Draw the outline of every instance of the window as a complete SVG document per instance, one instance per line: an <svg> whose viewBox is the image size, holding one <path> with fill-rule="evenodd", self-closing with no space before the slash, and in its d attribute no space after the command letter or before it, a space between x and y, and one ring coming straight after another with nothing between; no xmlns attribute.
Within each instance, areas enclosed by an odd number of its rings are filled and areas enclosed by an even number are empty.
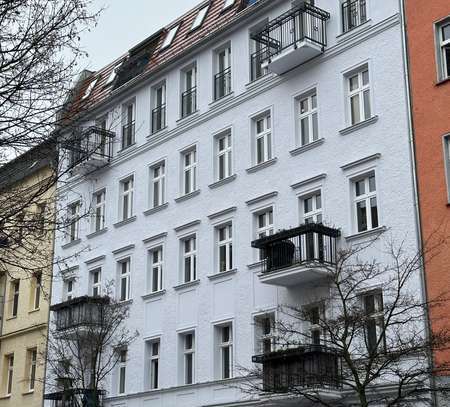
<svg viewBox="0 0 450 407"><path fill-rule="evenodd" d="M191 30L191 31L196 29L200 27L207 13L209 8L209 3L208 5L204 7L199 10L197 15L192 25Z"/></svg>
<svg viewBox="0 0 450 407"><path fill-rule="evenodd" d="M95 269L90 271L90 277L91 287L90 294L94 297L102 296L101 295L101 268L97 268Z"/></svg>
<svg viewBox="0 0 450 407"><path fill-rule="evenodd" d="M161 50L163 50L171 45L176 35L180 25L178 25L173 27L172 27L167 34L161 46Z"/></svg>
<svg viewBox="0 0 450 407"><path fill-rule="evenodd" d="M447 191L448 197L448 201L450 204L450 135L446 135L443 139L444 149L444 160L446 172Z"/></svg>
<svg viewBox="0 0 450 407"><path fill-rule="evenodd" d="M378 215L375 174L372 174L361 179L354 181L354 202L356 218L357 232L361 232L379 227Z"/></svg>
<svg viewBox="0 0 450 407"><path fill-rule="evenodd" d="M231 93L231 47L227 47L217 51L215 55L216 59L216 73L214 76L214 99L217 100Z"/></svg>
<svg viewBox="0 0 450 407"><path fill-rule="evenodd" d="M162 83L152 89L153 97L152 124L152 133L156 133L166 127L166 83Z"/></svg>
<svg viewBox="0 0 450 407"><path fill-rule="evenodd" d="M119 262L119 277L120 281L119 288L120 289L119 298L120 301L128 301L131 297L131 293L130 280L131 272L130 268L131 264L130 258L125 259Z"/></svg>
<svg viewBox="0 0 450 407"><path fill-rule="evenodd" d="M227 379L232 377L233 365L233 354L232 345L233 341L232 336L232 325L228 324L223 326L217 327L218 342L219 372L218 379Z"/></svg>
<svg viewBox="0 0 450 407"><path fill-rule="evenodd" d="M151 292L157 292L163 289L163 247L159 247L154 249L149 252L150 258L150 274L149 283L150 287L149 288Z"/></svg>
<svg viewBox="0 0 450 407"><path fill-rule="evenodd" d="M33 309L35 310L39 309L40 305L41 292L42 286L42 275L41 273L37 273L34 277L33 286L34 290L33 303Z"/></svg>
<svg viewBox="0 0 450 407"><path fill-rule="evenodd" d="M166 202L165 191L165 162L162 162L155 165L150 168L151 178L151 191L152 207L155 208L162 205Z"/></svg>
<svg viewBox="0 0 450 407"><path fill-rule="evenodd" d="M255 214L256 226L256 240L274 234L273 215L273 208L269 208L269 209L259 212ZM258 250L259 260L263 260L266 256L263 250Z"/></svg>
<svg viewBox="0 0 450 407"><path fill-rule="evenodd" d="M75 241L79 239L79 234L80 206L80 202L76 202L69 205L68 210L68 220L67 233L69 242Z"/></svg>
<svg viewBox="0 0 450 407"><path fill-rule="evenodd" d="M182 152L183 170L183 194L186 195L193 192L197 189L196 182L197 184L197 156L196 149L192 149L183 153Z"/></svg>
<svg viewBox="0 0 450 407"><path fill-rule="evenodd" d="M231 133L232 132L228 131L224 134L220 135L216 138L217 164L217 180L222 180L231 176L233 171L232 166L232 144Z"/></svg>
<svg viewBox="0 0 450 407"><path fill-rule="evenodd" d="M148 341L147 344L148 366L148 377L149 389L153 390L159 388L159 369L160 347L160 340L158 339L156 340Z"/></svg>
<svg viewBox="0 0 450 407"><path fill-rule="evenodd" d="M186 333L182 335L183 353L183 384L190 384L194 383L195 377L195 335L192 331L191 333Z"/></svg>
<svg viewBox="0 0 450 407"><path fill-rule="evenodd" d="M303 221L305 224L312 223L322 223L323 218L322 213L322 196L320 191L302 199L303 213Z"/></svg>
<svg viewBox="0 0 450 407"><path fill-rule="evenodd" d="M106 199L106 191L104 190L94 194L93 200L94 204L94 232L102 231L105 227L105 221Z"/></svg>
<svg viewBox="0 0 450 407"><path fill-rule="evenodd" d="M226 225L220 226L217 228L218 242L218 252L219 268L219 272L223 272L227 271L232 270L233 266L232 251L232 224L228 224Z"/></svg>
<svg viewBox="0 0 450 407"><path fill-rule="evenodd" d="M309 333L306 333L310 340L310 343L314 345L321 345L323 341L322 335L321 322L324 318L324 311L322 306L318 305L312 305L306 309L309 325Z"/></svg>
<svg viewBox="0 0 450 407"><path fill-rule="evenodd" d="M118 393L123 395L126 391L126 374L127 354L127 350L120 350L119 353L119 361L118 366L119 370L118 387Z"/></svg>
<svg viewBox="0 0 450 407"><path fill-rule="evenodd" d="M385 336L383 335L384 327L383 297L382 292L381 292L374 292L363 295L363 304L365 317L366 321L365 338L367 348L370 353L376 352L380 344L384 350L386 349Z"/></svg>
<svg viewBox="0 0 450 407"><path fill-rule="evenodd" d="M67 279L69 280L65 280L63 284L63 292L64 300L67 301L71 300L73 297L74 280L72 279Z"/></svg>
<svg viewBox="0 0 450 407"><path fill-rule="evenodd" d="M370 84L369 81L369 72L367 68L362 69L359 73L352 74L347 78L348 88L348 99L351 123L352 126L370 118L371 118Z"/></svg>
<svg viewBox="0 0 450 407"><path fill-rule="evenodd" d="M196 246L196 236L192 236L182 240L183 260L183 275L184 275L183 279L184 283L195 281L197 278L196 274L197 260L196 255L197 257Z"/></svg>
<svg viewBox="0 0 450 407"><path fill-rule="evenodd" d="M46 203L39 203L37 206L36 210L35 219L36 225L37 235L41 236L45 233L46 217L46 211L47 207Z"/></svg>
<svg viewBox="0 0 450 407"><path fill-rule="evenodd" d="M86 99L90 95L96 84L98 80L98 77L95 78L95 79L91 81L87 88L82 97L82 100Z"/></svg>
<svg viewBox="0 0 450 407"><path fill-rule="evenodd" d="M112 83L115 79L117 75L117 73L122 63L120 63L115 66L114 67L111 72L105 84L105 86L106 86Z"/></svg>
<svg viewBox="0 0 450 407"><path fill-rule="evenodd" d="M264 116L256 119L254 119L255 133L255 141L254 145L255 151L255 164L260 164L271 159L272 157L272 147L271 124L271 114L265 114Z"/></svg>
<svg viewBox="0 0 450 407"><path fill-rule="evenodd" d="M366 4L366 0L347 0L342 3L342 15L343 33L347 32L367 21Z"/></svg>
<svg viewBox="0 0 450 407"><path fill-rule="evenodd" d="M308 96L299 99L298 104L299 113L298 120L298 132L299 130L298 141L299 145L302 146L306 145L318 139L319 138L318 131L318 123L317 100L317 96L315 92Z"/></svg>
<svg viewBox="0 0 450 407"><path fill-rule="evenodd" d="M34 349L30 349L27 351L27 355L29 368L28 378L29 384L29 389L30 391L34 390L35 386L36 377L37 357L37 350L35 347Z"/></svg>
<svg viewBox="0 0 450 407"><path fill-rule="evenodd" d="M12 393L13 378L14 364L14 354L11 354L6 356L7 375L6 380L6 394L9 395Z"/></svg>
<svg viewBox="0 0 450 407"><path fill-rule="evenodd" d="M223 10L224 9L226 9L232 6L235 2L235 0L224 0Z"/></svg>
<svg viewBox="0 0 450 407"><path fill-rule="evenodd" d="M182 115L181 113L182 118L186 117L193 113L197 110L197 92L196 83L197 73L196 66L194 65L186 69L182 72L182 76L183 84L181 101Z"/></svg>
<svg viewBox="0 0 450 407"><path fill-rule="evenodd" d="M269 353L275 351L275 340L274 336L275 320L274 314L268 314L264 315L255 317L255 343L256 347L255 352L258 354L264 354Z"/></svg>
<svg viewBox="0 0 450 407"><path fill-rule="evenodd" d="M133 216L133 211L134 189L134 177L130 177L120 182L121 202L121 221L127 220Z"/></svg>
<svg viewBox="0 0 450 407"><path fill-rule="evenodd" d="M131 146L135 141L135 103L128 103L122 107L123 112L123 116L124 122L122 130L122 149L125 149Z"/></svg>
<svg viewBox="0 0 450 407"><path fill-rule="evenodd" d="M437 25L438 35L440 58L441 80L445 79L450 78L450 22L448 19L445 23Z"/></svg>
<svg viewBox="0 0 450 407"><path fill-rule="evenodd" d="M16 280L11 282L11 316L13 317L17 317L18 311L19 301L20 281L21 280Z"/></svg>

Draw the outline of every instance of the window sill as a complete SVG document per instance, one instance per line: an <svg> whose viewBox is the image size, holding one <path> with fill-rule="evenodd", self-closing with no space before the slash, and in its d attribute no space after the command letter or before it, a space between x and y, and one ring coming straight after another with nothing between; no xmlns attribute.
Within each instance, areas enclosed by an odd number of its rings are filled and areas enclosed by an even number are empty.
<svg viewBox="0 0 450 407"><path fill-rule="evenodd" d="M80 242L81 244L81 239L77 239L73 241L72 241L61 246L61 248L65 250L66 249L70 248L79 244Z"/></svg>
<svg viewBox="0 0 450 407"><path fill-rule="evenodd" d="M213 183L208 186L210 189L214 189L229 183L235 180L237 176L238 175L234 174L226 178L220 180Z"/></svg>
<svg viewBox="0 0 450 407"><path fill-rule="evenodd" d="M276 163L278 159L276 158L278 157L275 157L262 163L258 164L246 169L246 172L249 173L253 173L263 169L272 165Z"/></svg>
<svg viewBox="0 0 450 407"><path fill-rule="evenodd" d="M143 295L140 297L144 300L148 300L151 299L158 298L162 297L166 292L166 291L167 290L163 289L161 290Z"/></svg>
<svg viewBox="0 0 450 407"><path fill-rule="evenodd" d="M173 287L174 289L174 290L178 291L187 288L199 285L200 283L200 279L197 279L192 281L184 283L183 283Z"/></svg>
<svg viewBox="0 0 450 407"><path fill-rule="evenodd" d="M388 227L382 226L369 230L353 234L354 235L345 236L345 240L347 241L351 241L355 240L362 239L376 235L380 235L386 231Z"/></svg>
<svg viewBox="0 0 450 407"><path fill-rule="evenodd" d="M351 29L336 36L337 41L338 43L343 41L346 39L363 31L370 29L372 21L373 20L369 19L357 26Z"/></svg>
<svg viewBox="0 0 450 407"><path fill-rule="evenodd" d="M232 91L226 95L221 97L221 98L216 99L209 103L210 108L211 107L214 107L223 103L230 99L234 96L234 91Z"/></svg>
<svg viewBox="0 0 450 407"><path fill-rule="evenodd" d="M9 399L11 398L11 394L6 394L8 395L0 396L0 400Z"/></svg>
<svg viewBox="0 0 450 407"><path fill-rule="evenodd" d="M183 124L190 121L190 119L193 120L199 115L200 112L197 108L197 110L188 115L187 115L176 120L177 125Z"/></svg>
<svg viewBox="0 0 450 407"><path fill-rule="evenodd" d="M9 321L17 319L17 315L15 316L9 316L4 320Z"/></svg>
<svg viewBox="0 0 450 407"><path fill-rule="evenodd" d="M324 138L320 138L320 139L314 141L307 144L294 149L290 151L290 155L295 156L319 146L323 144L325 140Z"/></svg>
<svg viewBox="0 0 450 407"><path fill-rule="evenodd" d="M131 305L133 303L133 299L127 299L129 300L118 301L118 304L123 306L126 305Z"/></svg>
<svg viewBox="0 0 450 407"><path fill-rule="evenodd" d="M163 133L168 132L168 127L166 124L166 126L151 133L149 136L150 137L156 136Z"/></svg>
<svg viewBox="0 0 450 407"><path fill-rule="evenodd" d="M118 222L113 225L116 228L118 228L130 223L134 222L136 219L136 215L133 216L129 218Z"/></svg>
<svg viewBox="0 0 450 407"><path fill-rule="evenodd" d="M257 262L249 264L247 266L248 269L259 272L264 262L265 261L257 261Z"/></svg>
<svg viewBox="0 0 450 407"><path fill-rule="evenodd" d="M351 133L368 126L377 122L379 117L380 116L375 115L375 116L351 126L350 126L339 131L340 135L346 135Z"/></svg>
<svg viewBox="0 0 450 407"><path fill-rule="evenodd" d="M179 203L194 197L200 194L200 189L197 189L197 190L187 194L179 197L175 199L175 202Z"/></svg>
<svg viewBox="0 0 450 407"><path fill-rule="evenodd" d="M136 142L134 142L128 146L117 151L117 154L120 155L125 153L126 152L130 151L130 149L134 149L136 146Z"/></svg>
<svg viewBox="0 0 450 407"><path fill-rule="evenodd" d="M36 308L36 309L29 310L28 313L31 314L36 313L40 311L40 308Z"/></svg>
<svg viewBox="0 0 450 407"><path fill-rule="evenodd" d="M163 210L167 208L168 206L168 202L167 202L163 204L152 208L147 210L142 213L146 216L147 216L151 215L155 213Z"/></svg>
<svg viewBox="0 0 450 407"><path fill-rule="evenodd" d="M106 227L98 231L91 233L87 235L86 236L87 239L91 239L103 234L107 232L108 230L108 228Z"/></svg>
<svg viewBox="0 0 450 407"><path fill-rule="evenodd" d="M237 268L222 272L221 272L207 276L209 280L214 280L231 276L237 273Z"/></svg>
<svg viewBox="0 0 450 407"><path fill-rule="evenodd" d="M444 78L439 80L439 81L435 83L435 86L441 86L447 83L450 83L450 77L446 78Z"/></svg>
<svg viewBox="0 0 450 407"><path fill-rule="evenodd" d="M22 392L22 395L25 396L34 394L34 388L33 390L29 390L29 391Z"/></svg>
<svg viewBox="0 0 450 407"><path fill-rule="evenodd" d="M245 86L247 89L251 89L254 87L256 87L265 81L269 80L275 77L276 75L271 72L268 72L268 73L260 77L245 84Z"/></svg>

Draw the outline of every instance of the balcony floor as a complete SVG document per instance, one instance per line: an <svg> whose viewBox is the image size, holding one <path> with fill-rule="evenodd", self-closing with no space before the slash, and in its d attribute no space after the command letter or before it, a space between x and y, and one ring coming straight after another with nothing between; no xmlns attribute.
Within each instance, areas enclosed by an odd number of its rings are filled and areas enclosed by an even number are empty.
<svg viewBox="0 0 450 407"><path fill-rule="evenodd" d="M300 407L313 406L312 402L308 400L304 397L297 395L281 395L283 394L276 395L264 393L261 396L261 400L264 401L264 406L269 407L292 407L290 406ZM332 403L342 398L342 391L338 390L321 388L322 389L312 389L308 392L312 395L320 397L320 399L324 400L325 402Z"/></svg>
<svg viewBox="0 0 450 407"><path fill-rule="evenodd" d="M271 285L288 287L303 284L307 284L320 279L326 278L329 274L329 272L326 267L320 264L316 264L301 265L296 265L278 270L259 274L260 280L262 283Z"/></svg>

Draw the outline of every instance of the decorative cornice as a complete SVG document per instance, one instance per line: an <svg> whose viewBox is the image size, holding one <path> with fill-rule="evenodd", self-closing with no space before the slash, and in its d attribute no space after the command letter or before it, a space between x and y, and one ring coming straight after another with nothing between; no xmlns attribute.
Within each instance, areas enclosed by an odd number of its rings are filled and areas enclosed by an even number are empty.
<svg viewBox="0 0 450 407"><path fill-rule="evenodd" d="M258 203L275 197L278 195L278 191L274 191L267 193L251 199L246 201L246 205L250 206Z"/></svg>
<svg viewBox="0 0 450 407"><path fill-rule="evenodd" d="M345 171L353 168L360 165L365 164L371 161L378 160L381 156L380 152L357 160L346 164L340 167L343 171Z"/></svg>
<svg viewBox="0 0 450 407"><path fill-rule="evenodd" d="M234 206L229 208L228 208L214 213L207 216L209 220L215 219L219 217L224 216L236 211L238 207Z"/></svg>
<svg viewBox="0 0 450 407"><path fill-rule="evenodd" d="M88 265L101 261L103 261L106 257L105 255L101 255L96 257L85 261L85 264Z"/></svg>
<svg viewBox="0 0 450 407"><path fill-rule="evenodd" d="M198 219L182 225L178 226L174 228L175 232L179 232L186 229L199 225L201 222L202 221Z"/></svg>
<svg viewBox="0 0 450 407"><path fill-rule="evenodd" d="M167 232L164 232L157 234L144 239L143 238L143 243L147 245L148 244L155 241L159 241L164 239L168 234Z"/></svg>
<svg viewBox="0 0 450 407"><path fill-rule="evenodd" d="M304 180L298 182L291 185L291 188L295 190L296 189L301 188L308 185L318 181L321 181L326 178L327 174L326 173L322 173L322 174L317 175Z"/></svg>
<svg viewBox="0 0 450 407"><path fill-rule="evenodd" d="M131 244L114 250L111 252L115 255L128 251L133 250L135 248L135 244Z"/></svg>

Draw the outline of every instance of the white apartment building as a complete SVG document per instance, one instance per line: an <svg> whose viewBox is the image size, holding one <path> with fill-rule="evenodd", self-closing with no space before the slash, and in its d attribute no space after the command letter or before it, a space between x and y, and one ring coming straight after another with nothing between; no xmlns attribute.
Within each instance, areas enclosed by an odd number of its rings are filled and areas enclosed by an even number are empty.
<svg viewBox="0 0 450 407"><path fill-rule="evenodd" d="M88 158L71 153L72 173L60 186L61 205L67 208L71 226L56 239L55 257L72 259L53 284L52 305L78 297L97 295L108 281L114 281L117 299L131 305L128 326L141 334L124 353L106 388L105 405L117 407L218 406L260 405L262 398L242 394L238 387L240 367L252 367L252 356L262 353L263 335L255 321L276 319L278 306L290 302L309 304L314 276L299 268L286 272L268 272L260 254L250 243L258 238L283 233L290 238L304 239L305 229L297 226L314 222L328 226L312 230L329 238L320 255L315 244L311 256L332 259L334 246L355 244L387 228L412 248L417 248L413 182L409 136L407 93L403 61L401 14L398 0L312 0L308 1L268 0L253 1L213 0L204 2L80 84L81 100L93 100L81 123L86 139L97 137L95 153ZM94 215L76 220L90 207ZM416 290L421 296L419 275Z"/></svg>

